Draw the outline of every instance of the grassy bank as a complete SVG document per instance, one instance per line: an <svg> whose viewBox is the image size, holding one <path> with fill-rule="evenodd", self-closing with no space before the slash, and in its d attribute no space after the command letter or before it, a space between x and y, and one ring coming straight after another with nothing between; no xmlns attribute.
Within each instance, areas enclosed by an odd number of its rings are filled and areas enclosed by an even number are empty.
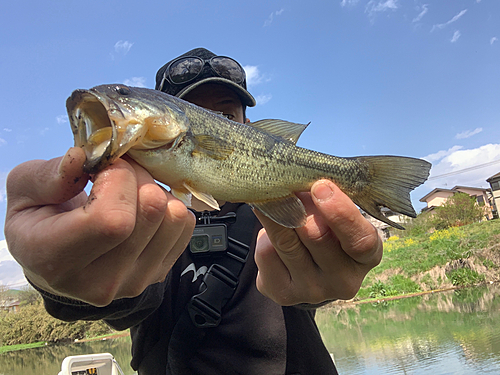
<svg viewBox="0 0 500 375"><path fill-rule="evenodd" d="M458 227L453 227L428 233L419 233L404 237L392 236L384 245L384 255L381 264L369 273L356 297L357 300L395 296L456 287L468 286L490 281L500 281L500 219Z"/></svg>
<svg viewBox="0 0 500 375"><path fill-rule="evenodd" d="M12 345L0 346L0 354L15 351L34 348L47 346L53 344L45 341L40 341L42 342L38 342L27 344L20 344ZM121 337L129 336L130 334L129 330L124 331L115 332L103 335L81 339L75 339L75 342L85 342L103 340L113 339Z"/></svg>
<svg viewBox="0 0 500 375"><path fill-rule="evenodd" d="M6 346L37 343L40 345L47 343L69 342L107 334L114 333L114 331L102 321L90 322L81 321L71 322L65 322L55 319L46 312L42 302L37 300L34 304L22 306L18 313L10 313L4 312L0 313L0 346Z"/></svg>
<svg viewBox="0 0 500 375"><path fill-rule="evenodd" d="M34 342L36 343L24 344L10 345L4 346L0 346L0 354L6 353L8 352L21 350L34 348L41 347L42 347L48 344L45 342Z"/></svg>

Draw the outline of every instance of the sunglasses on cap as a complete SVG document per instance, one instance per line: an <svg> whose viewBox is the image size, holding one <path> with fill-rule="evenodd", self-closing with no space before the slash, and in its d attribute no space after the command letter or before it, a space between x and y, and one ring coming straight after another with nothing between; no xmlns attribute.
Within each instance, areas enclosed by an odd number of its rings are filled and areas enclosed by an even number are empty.
<svg viewBox="0 0 500 375"><path fill-rule="evenodd" d="M169 64L165 71L158 90L163 91L163 87L166 80L173 85L181 85L189 83L199 77L203 70L206 64L208 64L214 73L218 76L229 80L239 85L241 85L245 80L246 76L243 67L236 61L230 57L222 56L215 56L207 60L194 56L189 56L176 59Z"/></svg>

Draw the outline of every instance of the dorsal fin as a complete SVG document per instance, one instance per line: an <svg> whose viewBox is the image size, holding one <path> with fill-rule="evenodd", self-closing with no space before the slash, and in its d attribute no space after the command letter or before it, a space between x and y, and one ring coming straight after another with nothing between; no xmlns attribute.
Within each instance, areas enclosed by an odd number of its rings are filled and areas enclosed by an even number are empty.
<svg viewBox="0 0 500 375"><path fill-rule="evenodd" d="M306 129L309 124L304 124L294 123L282 120L274 119L264 119L251 123L246 124L253 127L254 127L265 132L279 137L291 143L296 144L302 132Z"/></svg>

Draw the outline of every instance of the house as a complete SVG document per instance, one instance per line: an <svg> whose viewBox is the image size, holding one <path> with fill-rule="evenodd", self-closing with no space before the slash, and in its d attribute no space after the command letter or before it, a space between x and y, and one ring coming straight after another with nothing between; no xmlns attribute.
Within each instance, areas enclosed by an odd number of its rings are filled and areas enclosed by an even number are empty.
<svg viewBox="0 0 500 375"><path fill-rule="evenodd" d="M493 214L495 218L499 218L500 200L500 173L498 173L485 180L490 184L492 195L492 204Z"/></svg>
<svg viewBox="0 0 500 375"><path fill-rule="evenodd" d="M381 238L385 240L390 237L391 233L390 232L391 226L373 217L362 210L359 210L362 214L377 230ZM385 207L381 207L381 213L390 220L403 226L405 226L406 221L408 220L406 216L395 212Z"/></svg>
<svg viewBox="0 0 500 375"><path fill-rule="evenodd" d="M423 209L423 212L430 212L436 207L443 205L448 198L459 192L465 193L473 197L475 197L478 204L485 207L485 216L487 220L493 219L491 199L491 190L487 188L480 188L460 186L456 186L451 189L440 188L436 188L420 199L419 201L427 203L427 207Z"/></svg>
<svg viewBox="0 0 500 375"><path fill-rule="evenodd" d="M0 303L0 310L2 310L10 312L15 312L13 313L19 312L20 305L20 301L16 299L7 298L9 299L1 300Z"/></svg>

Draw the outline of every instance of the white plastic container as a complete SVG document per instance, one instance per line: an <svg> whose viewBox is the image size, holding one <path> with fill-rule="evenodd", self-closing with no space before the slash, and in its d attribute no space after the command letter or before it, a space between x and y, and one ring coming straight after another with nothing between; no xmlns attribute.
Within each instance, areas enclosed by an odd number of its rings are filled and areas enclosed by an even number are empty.
<svg viewBox="0 0 500 375"><path fill-rule="evenodd" d="M124 375L120 367L114 358L110 353L99 353L97 354L89 354L85 355L69 356L64 359L61 366L61 370L58 375L85 375L89 374L104 375Z"/></svg>

